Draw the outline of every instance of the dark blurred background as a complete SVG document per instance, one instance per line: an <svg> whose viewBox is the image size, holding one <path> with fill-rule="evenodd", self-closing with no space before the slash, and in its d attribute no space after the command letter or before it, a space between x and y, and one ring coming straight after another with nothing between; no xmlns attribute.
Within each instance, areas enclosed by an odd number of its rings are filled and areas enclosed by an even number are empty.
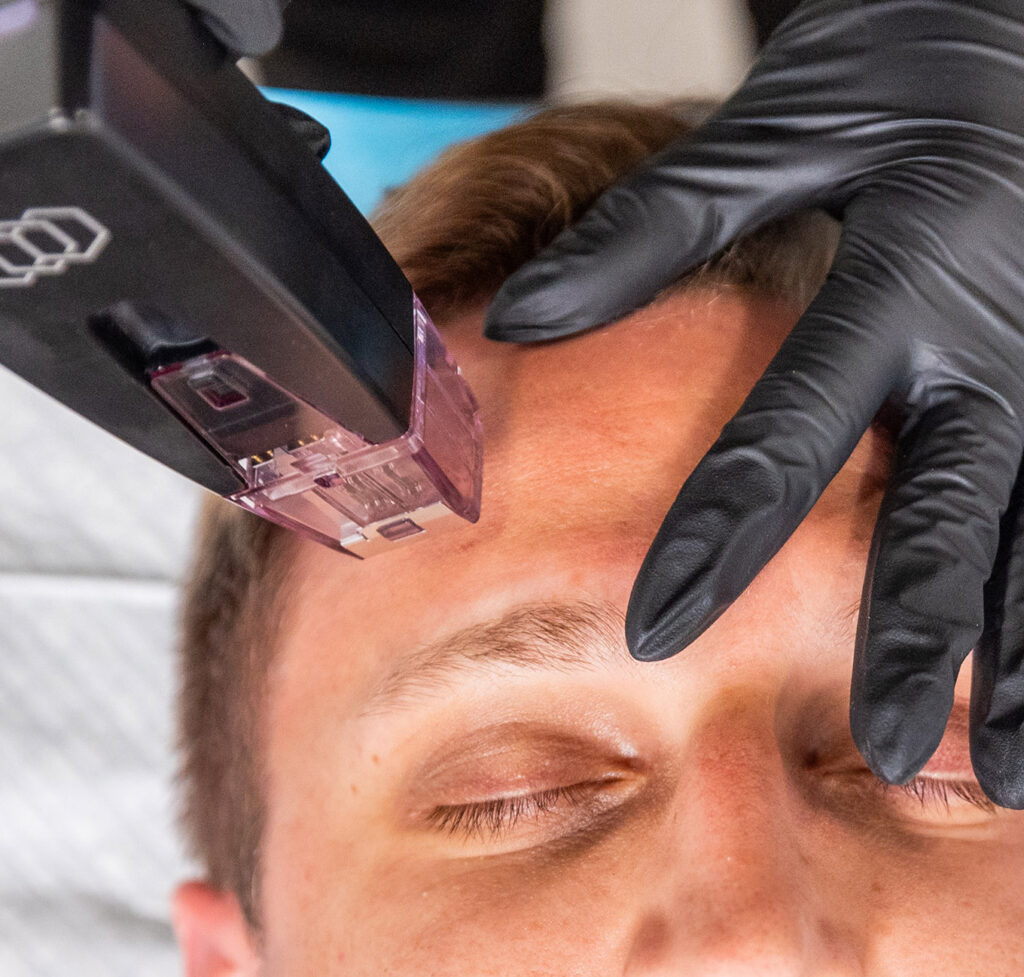
<svg viewBox="0 0 1024 977"><path fill-rule="evenodd" d="M544 40L545 0L433 0L292 0L286 12L285 38L278 50L261 62L262 81L278 87L315 89L372 95L479 100L523 101L537 99L548 91L548 66ZM746 0L758 46L797 4L796 0ZM677 0L683 8L689 0Z"/></svg>

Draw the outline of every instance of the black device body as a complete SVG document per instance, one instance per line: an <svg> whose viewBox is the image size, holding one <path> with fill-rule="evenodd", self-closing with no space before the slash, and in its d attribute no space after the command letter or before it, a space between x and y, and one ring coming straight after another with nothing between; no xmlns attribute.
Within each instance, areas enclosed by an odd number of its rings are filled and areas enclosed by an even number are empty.
<svg viewBox="0 0 1024 977"><path fill-rule="evenodd" d="M409 284L371 228L305 145L191 12L175 0L16 0L0 6L0 362L115 435L213 491L226 496L241 487L241 479L151 392L139 367L165 343L229 349L347 428L376 443L398 436L408 427L413 375L413 296ZM22 215L63 210L86 215L105 232L100 253L88 256L70 223L35 221ZM35 247L52 253L39 261L39 275L9 273ZM131 328L152 321L157 338ZM75 260L60 259L62 246L75 253Z"/></svg>

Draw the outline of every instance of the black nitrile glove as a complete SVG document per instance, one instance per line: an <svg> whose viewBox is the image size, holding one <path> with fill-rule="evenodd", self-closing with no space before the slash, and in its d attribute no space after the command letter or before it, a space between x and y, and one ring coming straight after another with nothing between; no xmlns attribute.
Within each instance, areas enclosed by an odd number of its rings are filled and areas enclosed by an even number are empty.
<svg viewBox="0 0 1024 977"><path fill-rule="evenodd" d="M184 0L185 4L197 11L208 28L233 55L240 56L254 56L267 53L279 43L283 29L282 11L290 0ZM328 129L309 115L294 107L281 103L272 103L292 128L322 162L330 149L331 139Z"/></svg>
<svg viewBox="0 0 1024 977"><path fill-rule="evenodd" d="M293 106L282 103L271 102L275 109L289 125L295 135L299 137L319 160L323 161L331 147L331 136L329 130L321 123L311 116Z"/></svg>
<svg viewBox="0 0 1024 977"><path fill-rule="evenodd" d="M186 5L200 12L203 20L214 35L231 51L237 56L257 56L267 53L275 47L281 39L282 29L281 11L287 0L183 0Z"/></svg>
<svg viewBox="0 0 1024 977"><path fill-rule="evenodd" d="M823 207L843 217L843 235L829 279L736 415L685 484L651 547L634 587L627 618L627 641L637 659L665 659L695 639L730 605L795 529L843 463L883 402L892 398L904 415L892 480L880 514L868 569L854 667L850 718L855 739L871 768L886 781L904 782L922 768L942 737L961 661L975 647L970 742L976 774L988 795L1005 806L1024 807L1024 490L1020 481L1024 408L1024 7L1020 0L809 0L780 27L739 92L698 133L663 152L603 197L579 223L505 283L488 313L487 336L510 341L550 340L613 320L650 300L659 289L748 230L796 209Z"/></svg>

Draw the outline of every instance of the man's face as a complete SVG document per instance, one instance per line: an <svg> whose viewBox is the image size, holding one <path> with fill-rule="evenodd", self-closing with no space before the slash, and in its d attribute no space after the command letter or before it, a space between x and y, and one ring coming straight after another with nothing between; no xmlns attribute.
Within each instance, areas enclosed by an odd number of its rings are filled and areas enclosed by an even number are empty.
<svg viewBox="0 0 1024 977"><path fill-rule="evenodd" d="M946 738L915 795L878 785L861 760L848 733L848 691L856 618L870 535L887 468L886 444L871 433L791 540L735 605L689 649L663 664L631 661L621 635L626 601L640 562L678 488L739 404L793 322L790 313L765 301L697 292L671 297L617 325L571 340L528 349L480 339L481 314L467 315L444 332L481 404L486 435L483 516L480 523L361 564L311 544L301 546L269 697L268 820L262 853L262 973L269 975L484 975L1013 974L1024 972L1024 822L1017 812L983 810L958 795L971 785L964 682Z"/></svg>

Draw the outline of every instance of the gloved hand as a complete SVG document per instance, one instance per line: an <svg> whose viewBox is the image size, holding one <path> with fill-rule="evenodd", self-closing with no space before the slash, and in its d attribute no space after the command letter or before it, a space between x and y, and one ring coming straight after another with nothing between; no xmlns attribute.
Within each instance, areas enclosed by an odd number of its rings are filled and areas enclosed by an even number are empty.
<svg viewBox="0 0 1024 977"><path fill-rule="evenodd" d="M204 22L220 41L237 56L256 56L267 53L279 43L282 31L281 10L288 0L183 0L187 5L199 11Z"/></svg>
<svg viewBox="0 0 1024 977"><path fill-rule="evenodd" d="M889 782L907 781L928 760L943 734L961 661L975 647L970 742L975 772L988 795L1003 805L1024 808L1024 493L1019 476L1024 435L1024 9L1019 0L808 0L779 28L743 86L697 134L674 145L602 197L577 225L506 282L489 310L487 336L526 342L565 336L620 317L746 231L798 208L824 207L843 218L842 242L828 280L743 405L686 483L660 529L636 581L627 616L627 640L635 658L658 659L673 655L703 632L741 592L802 520L887 398L903 409L894 474L879 517L866 580L852 684L851 723L856 742L872 770Z"/></svg>
<svg viewBox="0 0 1024 977"><path fill-rule="evenodd" d="M289 0L184 0L186 5L198 11L211 32L236 56L255 56L269 52L279 43L283 29L282 12ZM313 153L322 161L330 150L331 138L326 127L301 110L282 103L273 103L297 135L304 140Z"/></svg>

